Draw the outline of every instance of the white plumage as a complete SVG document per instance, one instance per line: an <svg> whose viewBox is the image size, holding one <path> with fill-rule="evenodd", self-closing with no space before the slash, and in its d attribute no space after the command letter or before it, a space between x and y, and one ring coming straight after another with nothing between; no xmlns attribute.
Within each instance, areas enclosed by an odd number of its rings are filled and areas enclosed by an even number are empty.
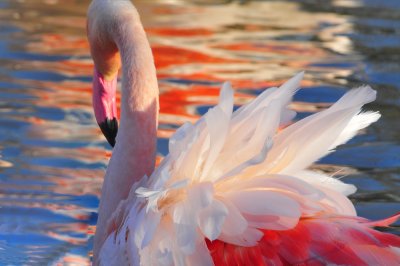
<svg viewBox="0 0 400 266"><path fill-rule="evenodd" d="M298 88L303 74L299 73L279 88L268 89L251 102L233 112L233 91L228 83L223 84L218 105L212 108L194 124L187 123L178 129L169 142L169 153L150 177L145 177L133 186L127 200L121 202L110 223L109 235L100 252L100 264L108 265L213 265L212 259L207 248L205 239L213 240L217 239L240 246L255 246L263 234L258 229L286 230L295 227L301 217L313 217L319 215L336 215L355 216L354 206L346 196L354 192L355 187L326 175L307 170L311 164L354 136L357 131L376 121L381 115L372 112L360 113L362 105L375 100L375 91L367 86L351 90L329 108L299 121L279 131L279 126L288 123L296 114L287 107Z"/></svg>

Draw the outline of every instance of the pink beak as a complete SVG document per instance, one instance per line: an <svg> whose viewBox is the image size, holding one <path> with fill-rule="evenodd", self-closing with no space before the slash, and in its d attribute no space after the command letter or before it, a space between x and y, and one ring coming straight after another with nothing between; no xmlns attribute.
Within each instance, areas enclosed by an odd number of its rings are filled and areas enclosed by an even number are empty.
<svg viewBox="0 0 400 266"><path fill-rule="evenodd" d="M99 126L102 132L111 146L114 147L117 133L118 131L117 108L116 103L116 97L117 77L110 81L105 80L102 74L95 68L94 70L93 83L93 106L96 119Z"/></svg>

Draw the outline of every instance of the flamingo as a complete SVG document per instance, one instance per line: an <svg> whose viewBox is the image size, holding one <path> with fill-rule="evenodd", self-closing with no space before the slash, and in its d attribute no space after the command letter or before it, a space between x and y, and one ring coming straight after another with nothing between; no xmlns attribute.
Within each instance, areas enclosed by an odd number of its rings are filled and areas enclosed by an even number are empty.
<svg viewBox="0 0 400 266"><path fill-rule="evenodd" d="M378 221L371 221L357 216L353 205L347 196L355 192L356 188L330 176L309 170L311 164L351 138L361 129L378 120L381 114L375 112L361 112L362 106L374 100L377 92L366 86L351 90L329 108L299 121L281 130L276 129L294 119L295 113L287 107L299 87L303 73L299 73L278 88L270 88L259 95L256 99L233 112L233 90L228 82L222 86L218 105L212 108L194 124L184 123L169 140L169 153L155 169L156 133L159 104L156 71L151 49L137 11L129 0L92 0L88 13L88 38L94 63L93 92L93 104L96 119L108 141L114 148L104 179L94 242L93 261L95 265L400 265L400 240L398 236L374 230L374 226L388 226L399 218L400 214ZM121 67L123 73L120 122L118 127L115 97L118 71Z"/></svg>

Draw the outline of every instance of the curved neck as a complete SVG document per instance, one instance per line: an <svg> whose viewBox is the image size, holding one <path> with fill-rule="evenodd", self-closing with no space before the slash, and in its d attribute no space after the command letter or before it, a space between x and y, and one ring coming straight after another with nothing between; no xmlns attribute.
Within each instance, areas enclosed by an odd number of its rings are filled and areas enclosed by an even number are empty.
<svg viewBox="0 0 400 266"><path fill-rule="evenodd" d="M113 153L107 169L103 185L96 232L94 243L94 257L96 258L101 246L110 232L109 219L117 208L122 199L126 199L133 184L145 175L150 175L154 169L155 164L157 123L159 105L158 100L158 89L156 73L152 52L138 14L135 8L129 2L98 2L94 0L91 5L100 3L98 7L94 6L89 9L89 34L94 27L96 41L105 47L114 47L114 54L107 54L105 59L112 58L119 52L121 57L123 78L122 83L121 108L120 124ZM92 55L96 64L103 59L105 48L100 47L98 53L92 46ZM95 17L99 17L102 19L91 21L91 11ZM106 7L101 4L107 3ZM96 31L96 27L101 29Z"/></svg>
<svg viewBox="0 0 400 266"><path fill-rule="evenodd" d="M149 139L155 148L157 118L158 114L158 93L159 93L153 55L148 41L146 35L137 15L129 19L124 19L118 30L114 32L113 37L120 53L122 65L122 87L121 106L120 131L116 140L118 145L123 146L124 150L132 149L132 152L137 152L141 147L149 149L148 143ZM136 142L136 146L131 144Z"/></svg>

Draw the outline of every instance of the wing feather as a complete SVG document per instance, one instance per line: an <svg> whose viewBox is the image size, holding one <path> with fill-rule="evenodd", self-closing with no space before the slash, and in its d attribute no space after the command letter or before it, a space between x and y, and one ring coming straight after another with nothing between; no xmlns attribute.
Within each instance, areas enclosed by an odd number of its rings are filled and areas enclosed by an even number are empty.
<svg viewBox="0 0 400 266"><path fill-rule="evenodd" d="M185 123L171 138L169 144L170 152L150 177L143 180L132 188L128 199L122 202L110 222L110 235L102 247L100 261L107 265L289 265L297 264L310 265L344 264L351 265L398 263L400 241L398 237L382 233L370 228L375 225L389 225L396 217L373 223L357 217L353 205L347 196L355 191L355 187L327 175L307 170L311 164L351 138L359 131L378 119L380 114L372 112L361 113L361 106L375 99L375 91L366 86L350 91L329 108L297 122L278 132L278 127L293 118L294 112L287 109L304 73L300 73L278 88L272 88L262 93L253 101L233 112L233 91L228 83L223 84L218 105L212 108L195 124Z"/></svg>

